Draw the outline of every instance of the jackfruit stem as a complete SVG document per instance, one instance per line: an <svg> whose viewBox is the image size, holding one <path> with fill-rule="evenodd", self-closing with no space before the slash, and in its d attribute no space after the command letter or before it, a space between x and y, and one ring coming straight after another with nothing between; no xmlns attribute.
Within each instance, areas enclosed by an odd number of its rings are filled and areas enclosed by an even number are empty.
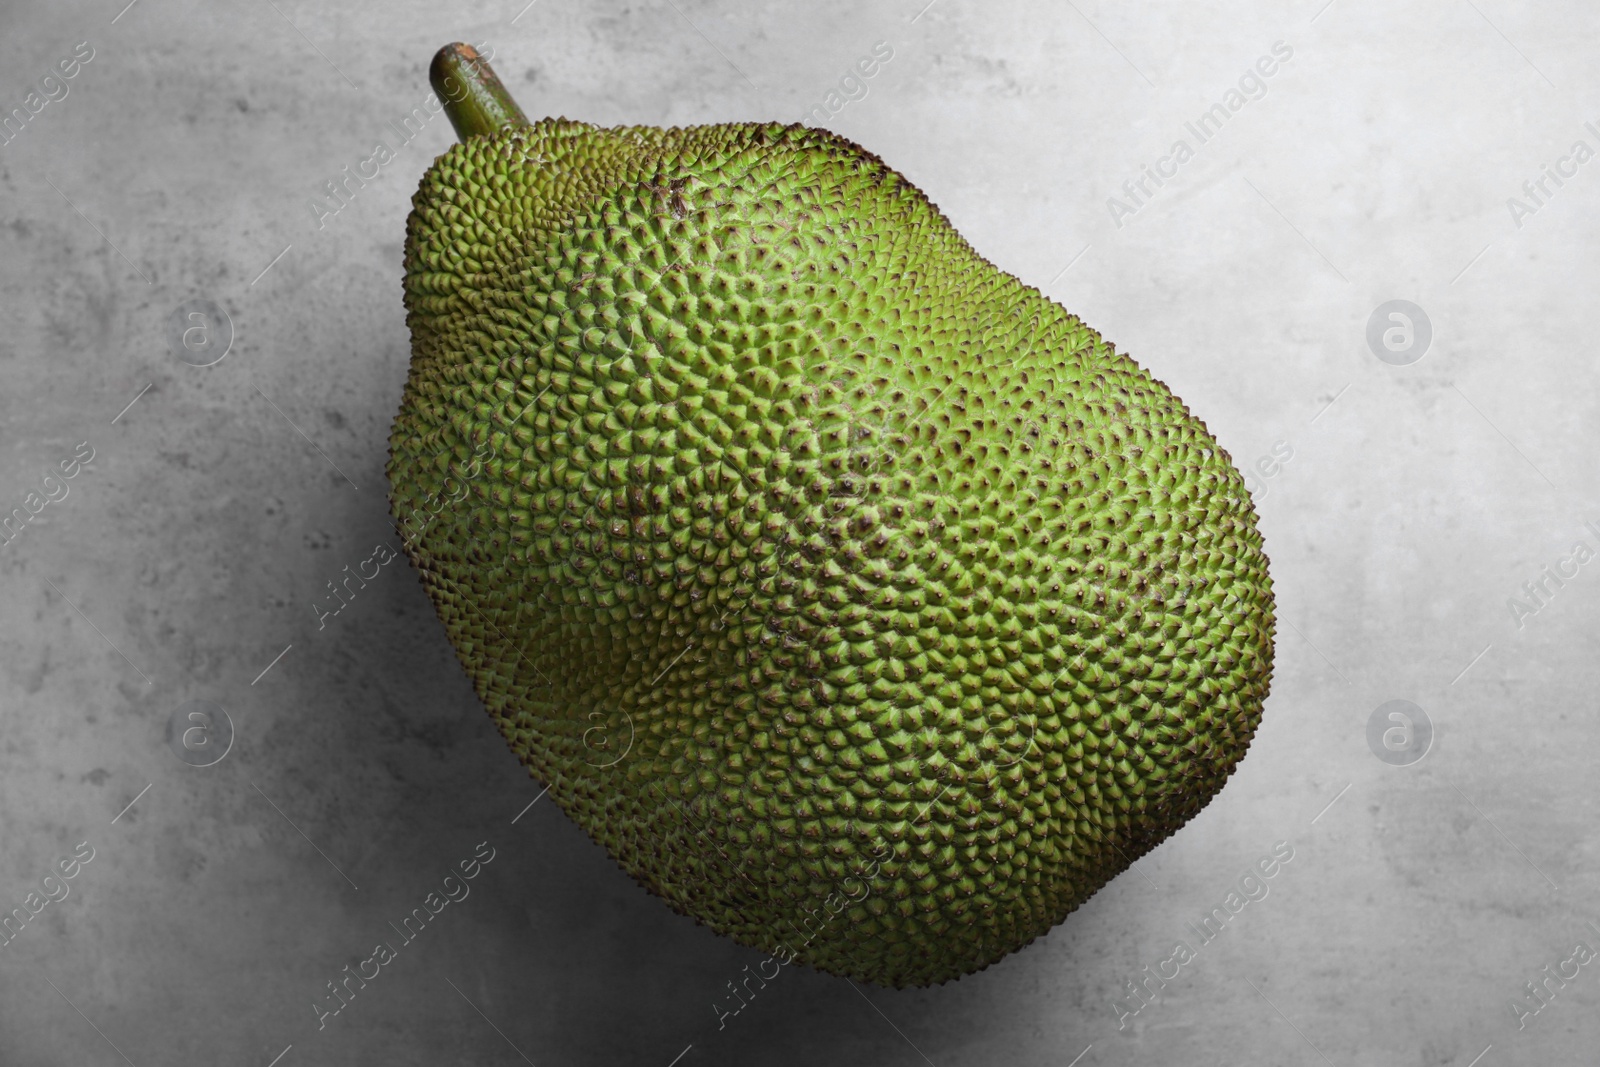
<svg viewBox="0 0 1600 1067"><path fill-rule="evenodd" d="M469 44L457 42L442 47L430 64L430 81L459 138L464 141L473 136L491 134L510 127L531 125L486 60Z"/></svg>

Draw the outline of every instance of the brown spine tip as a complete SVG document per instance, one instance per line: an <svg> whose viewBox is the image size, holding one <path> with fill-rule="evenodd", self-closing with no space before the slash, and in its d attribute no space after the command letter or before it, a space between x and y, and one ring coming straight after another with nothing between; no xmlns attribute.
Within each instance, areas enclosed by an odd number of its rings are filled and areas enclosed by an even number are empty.
<svg viewBox="0 0 1600 1067"><path fill-rule="evenodd" d="M460 139L464 141L473 136L491 134L509 127L530 125L526 117L505 88L487 61L469 44L458 42L442 47L432 60L429 75L431 84Z"/></svg>

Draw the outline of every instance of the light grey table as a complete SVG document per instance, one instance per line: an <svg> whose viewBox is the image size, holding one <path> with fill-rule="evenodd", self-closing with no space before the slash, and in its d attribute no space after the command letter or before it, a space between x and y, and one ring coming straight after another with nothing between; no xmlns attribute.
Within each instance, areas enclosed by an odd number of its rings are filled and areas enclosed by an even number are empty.
<svg viewBox="0 0 1600 1067"><path fill-rule="evenodd" d="M1600 976L1574 944L1600 945L1595 636L1600 604L1594 320L1600 186L1599 14L1585 4L1299 2L1292 4L912 3L364 3L10 2L0 14L0 110L21 109L0 149L0 511L28 511L0 552L0 908L36 909L0 950L0 1063L21 1065L694 1064L1168 1064L1505 1065L1591 1062ZM754 954L667 911L539 794L490 726L406 563L378 564L373 548L391 538L382 465L409 353L399 291L404 217L418 176L453 136L425 103L428 58L451 39L483 43L527 110L613 124L802 118L862 142L918 183L988 258L1066 304L1173 387L1253 476L1281 618L1274 690L1253 749L1216 802L1047 937L982 973L934 990L891 992L791 968L718 1024ZM474 852L493 858L343 1010L320 1021L313 1005ZM220 705L232 726L231 749L207 768L180 761L167 731L189 701ZM207 368L180 361L168 336L192 301L211 301L232 323L201 339L227 355ZM363 566L380 572L339 615L317 619L330 581ZM1230 914L1227 894L1274 847L1291 857ZM871 78L848 75L878 50Z"/></svg>

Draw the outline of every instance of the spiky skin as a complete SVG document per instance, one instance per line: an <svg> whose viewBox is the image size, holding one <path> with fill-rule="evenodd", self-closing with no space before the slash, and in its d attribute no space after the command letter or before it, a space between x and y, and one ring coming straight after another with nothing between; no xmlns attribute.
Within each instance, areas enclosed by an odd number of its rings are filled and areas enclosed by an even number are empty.
<svg viewBox="0 0 1600 1067"><path fill-rule="evenodd" d="M388 462L395 519L462 664L511 748L569 816L672 908L761 951L890 987L939 983L982 968L1037 938L1206 805L1247 750L1269 689L1273 624L1270 580L1251 501L1227 454L1169 390L1063 308L977 256L922 193L871 153L826 131L773 124L604 129L560 119L472 138L441 155L422 180L408 224L405 294L414 355Z"/></svg>

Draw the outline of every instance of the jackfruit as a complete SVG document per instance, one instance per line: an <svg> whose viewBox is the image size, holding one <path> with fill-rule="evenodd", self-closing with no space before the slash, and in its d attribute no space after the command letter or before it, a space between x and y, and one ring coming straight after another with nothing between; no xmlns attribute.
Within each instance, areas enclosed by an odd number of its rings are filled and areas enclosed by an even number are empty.
<svg viewBox="0 0 1600 1067"><path fill-rule="evenodd" d="M528 123L471 49L456 45L435 60L434 79L463 138L426 170L407 223L404 294L414 351L387 463L393 512L409 555L473 684L507 743L558 804L634 878L680 913L777 958L888 986L931 985L978 970L1036 939L1205 806L1247 751L1270 687L1274 601L1252 501L1227 453L1170 390L1060 305L979 257L920 190L869 151L829 131L775 123L605 128L560 118Z"/></svg>

